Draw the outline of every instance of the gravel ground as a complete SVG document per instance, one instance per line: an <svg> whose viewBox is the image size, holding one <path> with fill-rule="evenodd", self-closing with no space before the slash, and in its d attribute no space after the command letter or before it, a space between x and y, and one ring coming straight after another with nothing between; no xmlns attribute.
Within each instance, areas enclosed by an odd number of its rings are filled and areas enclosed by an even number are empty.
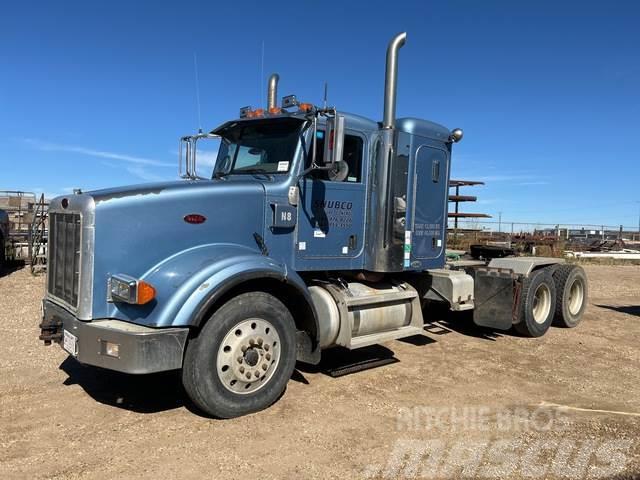
<svg viewBox="0 0 640 480"><path fill-rule="evenodd" d="M640 478L640 266L586 266L591 288L590 304L582 324L576 330L553 328L541 339L531 339L477 329L464 318L448 316L428 325L423 336L352 352L328 351L319 369L299 365L283 397L267 411L224 422L202 417L189 405L175 373L135 377L79 365L57 346L43 347L37 338L44 279L19 270L0 278L0 319L4 334L0 342L0 478L261 478ZM376 356L388 357L393 364L337 378L327 375L329 369Z"/></svg>

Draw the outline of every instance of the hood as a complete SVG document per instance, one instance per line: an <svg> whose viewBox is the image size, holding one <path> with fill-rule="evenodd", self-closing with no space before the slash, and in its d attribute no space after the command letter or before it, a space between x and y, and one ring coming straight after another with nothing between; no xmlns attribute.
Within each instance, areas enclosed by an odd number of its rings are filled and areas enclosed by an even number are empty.
<svg viewBox="0 0 640 480"><path fill-rule="evenodd" d="M95 215L94 232L95 239L94 256L94 285L93 292L94 318L109 315L105 283L110 275L117 273L124 274L137 278L143 278L168 258L200 246L217 244L242 246L260 253L259 247L256 243L255 235L264 236L265 200L265 190L261 182L251 176L247 178L167 182L137 185L88 192L75 196L77 201L81 198L93 199ZM187 221L187 216L200 215L206 219L196 225Z"/></svg>
<svg viewBox="0 0 640 480"><path fill-rule="evenodd" d="M218 188L231 185L244 184L259 184L254 178L248 178L241 181L230 182L216 179L210 180L180 180L159 182L130 185L90 191L84 193L91 196L95 200L96 204L116 199L136 197L140 196L155 195L179 191L188 191L205 187L208 188Z"/></svg>

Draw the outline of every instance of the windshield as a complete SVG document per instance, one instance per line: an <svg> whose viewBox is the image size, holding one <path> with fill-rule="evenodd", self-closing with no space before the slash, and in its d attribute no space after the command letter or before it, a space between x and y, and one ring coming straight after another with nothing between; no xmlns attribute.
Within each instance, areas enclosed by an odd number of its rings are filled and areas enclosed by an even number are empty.
<svg viewBox="0 0 640 480"><path fill-rule="evenodd" d="M302 123L299 119L284 119L234 123L218 132L222 139L216 163L215 174L234 174L267 173L272 174L285 173L289 171L295 152Z"/></svg>

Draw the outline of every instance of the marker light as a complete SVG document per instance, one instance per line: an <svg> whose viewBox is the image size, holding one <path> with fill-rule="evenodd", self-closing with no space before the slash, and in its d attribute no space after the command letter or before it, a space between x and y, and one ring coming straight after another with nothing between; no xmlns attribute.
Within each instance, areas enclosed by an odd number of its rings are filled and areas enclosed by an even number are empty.
<svg viewBox="0 0 640 480"><path fill-rule="evenodd" d="M299 106L299 110L303 112L309 112L312 110L313 106L311 103L300 103Z"/></svg>
<svg viewBox="0 0 640 480"><path fill-rule="evenodd" d="M295 95L289 95L284 97L283 97L281 102L282 106L282 108L289 108L298 105L298 101Z"/></svg>
<svg viewBox="0 0 640 480"><path fill-rule="evenodd" d="M281 113L281 108L277 107L272 107L268 109L269 114L275 115Z"/></svg>
<svg viewBox="0 0 640 480"><path fill-rule="evenodd" d="M463 130L459 128L457 128L453 130L452 129L449 139L452 142L456 143L462 140L463 136Z"/></svg>
<svg viewBox="0 0 640 480"><path fill-rule="evenodd" d="M133 278L129 276L120 274L111 276L109 283L110 285L109 293L112 301L143 305L148 303L155 298L156 292L154 287L147 282Z"/></svg>

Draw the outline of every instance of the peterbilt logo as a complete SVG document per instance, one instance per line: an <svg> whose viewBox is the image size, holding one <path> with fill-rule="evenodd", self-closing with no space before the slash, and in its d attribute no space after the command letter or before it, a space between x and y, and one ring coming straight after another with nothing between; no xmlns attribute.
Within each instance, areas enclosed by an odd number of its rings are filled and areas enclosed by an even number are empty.
<svg viewBox="0 0 640 480"><path fill-rule="evenodd" d="M206 217L200 214L188 214L183 217L183 219L186 223L195 224L201 224L205 222L206 221Z"/></svg>

